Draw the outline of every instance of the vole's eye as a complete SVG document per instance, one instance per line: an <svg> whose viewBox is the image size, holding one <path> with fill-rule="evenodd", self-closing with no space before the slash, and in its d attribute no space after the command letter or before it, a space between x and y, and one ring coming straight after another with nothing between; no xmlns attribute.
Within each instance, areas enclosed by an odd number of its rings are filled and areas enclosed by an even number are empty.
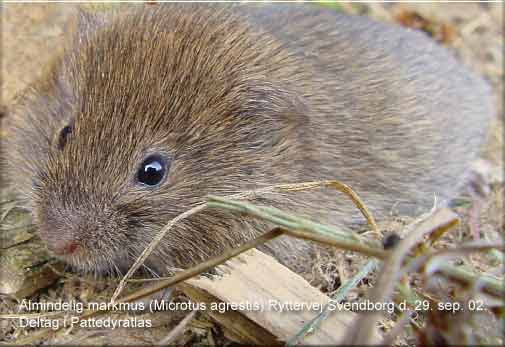
<svg viewBox="0 0 505 347"><path fill-rule="evenodd" d="M137 173L137 180L141 183L150 186L154 186L158 184L165 178L167 170L168 163L164 158L159 155L151 155L144 160L141 165Z"/></svg>
<svg viewBox="0 0 505 347"><path fill-rule="evenodd" d="M60 132L58 140L58 147L61 151L65 146L67 142L68 138L68 136L72 133L72 129L73 130L71 125L70 125L63 127Z"/></svg>

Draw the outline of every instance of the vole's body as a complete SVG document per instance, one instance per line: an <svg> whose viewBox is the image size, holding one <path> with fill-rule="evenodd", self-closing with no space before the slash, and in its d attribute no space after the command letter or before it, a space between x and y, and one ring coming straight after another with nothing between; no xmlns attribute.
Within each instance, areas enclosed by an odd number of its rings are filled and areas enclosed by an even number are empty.
<svg viewBox="0 0 505 347"><path fill-rule="evenodd" d="M85 269L102 271L127 268L156 233L171 219L205 199L208 194L225 195L275 184L336 178L354 188L376 215L389 212L393 205L402 211L431 207L435 193L441 201L456 193L469 162L476 156L491 114L488 86L457 63L453 57L422 34L356 17L351 17L307 6L210 6L162 5L93 18L83 18L76 41L56 64L46 79L36 84L20 100L10 116L11 145L6 153L12 179L34 215L43 239L69 262ZM214 211L205 211L174 226L147 264L160 273L167 266L187 267L266 231L267 226L250 218ZM264 196L259 202L344 227L362 218L350 202L331 191L315 191L296 194ZM171 162L167 178L157 187L144 187L134 180L140 164L151 153L160 153ZM303 252L301 243L283 241L272 246L273 253L286 263ZM71 133L68 137L60 132L66 125Z"/></svg>

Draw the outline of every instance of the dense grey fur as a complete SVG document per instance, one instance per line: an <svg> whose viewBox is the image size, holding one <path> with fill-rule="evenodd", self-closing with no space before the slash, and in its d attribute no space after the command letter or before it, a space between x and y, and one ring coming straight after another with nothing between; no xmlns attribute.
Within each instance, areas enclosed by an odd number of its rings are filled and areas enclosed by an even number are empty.
<svg viewBox="0 0 505 347"><path fill-rule="evenodd" d="M6 154L9 173L26 207L32 211L42 237L53 250L71 241L79 245L78 251L62 258L82 269L101 272L124 270L166 222L205 199L207 194L224 195L275 184L336 178L354 188L378 217L390 211L393 205L402 212L414 213L416 208L429 209L435 196L445 201L458 191L469 162L476 157L492 113L489 86L458 63L451 54L421 33L308 6L217 6L180 4L137 8L116 14L93 16L82 14L78 36L44 79L38 82L20 98L10 114L9 139ZM186 267L258 235L269 227L251 218L208 210L182 222L171 231L146 266L163 273L165 266ZM346 198L331 191L316 191L264 197L260 202L342 227L364 220ZM152 152L161 152L173 161L168 180L156 189L138 186L134 178L140 162ZM302 243L283 241L269 247L279 259L289 264L306 251ZM75 127L63 149L58 148L58 133L69 123Z"/></svg>

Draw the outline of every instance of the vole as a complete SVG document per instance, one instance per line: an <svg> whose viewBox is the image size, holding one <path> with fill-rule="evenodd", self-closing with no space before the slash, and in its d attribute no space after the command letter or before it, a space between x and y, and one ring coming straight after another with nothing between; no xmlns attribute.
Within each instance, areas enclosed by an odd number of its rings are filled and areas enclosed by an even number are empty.
<svg viewBox="0 0 505 347"><path fill-rule="evenodd" d="M212 195L223 196L276 184L337 179L355 189L375 215L385 215L393 208L402 213L414 213L418 208L430 210L435 194L439 201L446 201L460 190L468 164L476 157L493 113L489 85L422 33L309 5L254 5L163 4L92 14L81 12L76 36L46 74L17 99L8 116L8 137L4 152L7 174L25 207L32 212L39 234L51 251L78 269L106 274L125 271L166 223ZM186 268L267 231L270 225L247 216L215 210L206 210L176 224L145 264L158 275L173 267ZM341 228L364 221L358 210L344 197L328 189L300 193L262 196L256 203L271 206ZM286 264L305 256L307 243L285 237L263 248Z"/></svg>

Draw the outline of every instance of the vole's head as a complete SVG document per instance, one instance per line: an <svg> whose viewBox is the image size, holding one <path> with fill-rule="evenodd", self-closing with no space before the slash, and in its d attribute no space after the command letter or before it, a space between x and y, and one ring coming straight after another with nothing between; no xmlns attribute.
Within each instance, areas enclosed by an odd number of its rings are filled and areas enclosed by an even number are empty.
<svg viewBox="0 0 505 347"><path fill-rule="evenodd" d="M289 165L294 173L298 165L291 160L297 152L303 115L302 102L290 89L289 83L296 82L298 71L289 68L290 57L270 37L254 34L238 19L219 11L169 9L161 6L154 10L139 10L105 18L82 18L78 37L44 82L29 92L16 113L18 120L13 128L15 148L11 159L12 175L27 176L17 179L39 226L39 234L53 252L80 269L102 272L125 270L168 221L201 201L209 194L223 195L289 179L282 176ZM184 266L213 254L244 239L244 235L231 228L231 222L219 219L216 212L205 212L180 223L163 240L154 257L161 258L164 265Z"/></svg>

